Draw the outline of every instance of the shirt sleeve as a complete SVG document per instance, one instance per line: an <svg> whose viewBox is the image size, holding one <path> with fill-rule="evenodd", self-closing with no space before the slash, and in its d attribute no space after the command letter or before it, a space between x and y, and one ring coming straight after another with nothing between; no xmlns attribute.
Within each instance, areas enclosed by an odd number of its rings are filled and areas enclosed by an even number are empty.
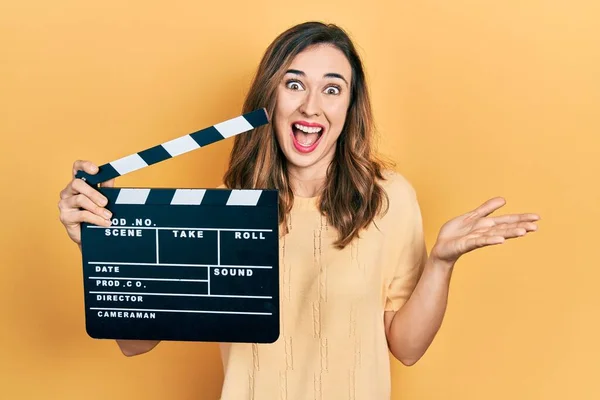
<svg viewBox="0 0 600 400"><path fill-rule="evenodd" d="M390 214L389 229L385 239L388 247L387 267L384 311L396 311L401 308L411 295L422 273L427 257L427 250L424 235L422 216L416 193L412 186L405 182L401 189L392 191L390 198L390 208L394 211Z"/></svg>

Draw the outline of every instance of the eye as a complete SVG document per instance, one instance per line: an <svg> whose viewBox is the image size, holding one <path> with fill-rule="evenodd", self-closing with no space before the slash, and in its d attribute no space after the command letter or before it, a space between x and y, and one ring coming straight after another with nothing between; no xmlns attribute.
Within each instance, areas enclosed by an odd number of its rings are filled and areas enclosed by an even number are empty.
<svg viewBox="0 0 600 400"><path fill-rule="evenodd" d="M326 91L327 94L336 95L340 94L340 89L338 87L334 86L331 86L327 88Z"/></svg>
<svg viewBox="0 0 600 400"><path fill-rule="evenodd" d="M296 80L290 80L286 82L286 88L291 89L289 90L297 91L302 89L302 86L300 82Z"/></svg>

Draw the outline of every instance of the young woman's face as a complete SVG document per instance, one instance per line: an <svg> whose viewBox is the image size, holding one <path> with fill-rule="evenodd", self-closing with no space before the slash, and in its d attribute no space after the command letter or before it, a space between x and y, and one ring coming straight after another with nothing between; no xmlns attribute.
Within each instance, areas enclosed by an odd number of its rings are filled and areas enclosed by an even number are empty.
<svg viewBox="0 0 600 400"><path fill-rule="evenodd" d="M274 124L277 140L291 167L300 168L321 169L325 170L335 155L335 144L344 126L350 99L350 81L352 73L350 63L341 51L331 45L317 45L308 48L295 57L285 74L277 90L277 101L274 119Z"/></svg>

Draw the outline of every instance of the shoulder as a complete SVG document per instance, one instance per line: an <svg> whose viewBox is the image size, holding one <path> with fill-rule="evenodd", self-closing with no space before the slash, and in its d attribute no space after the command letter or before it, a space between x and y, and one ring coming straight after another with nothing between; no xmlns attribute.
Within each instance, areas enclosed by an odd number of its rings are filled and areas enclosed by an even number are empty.
<svg viewBox="0 0 600 400"><path fill-rule="evenodd" d="M398 172L393 170L386 170L382 172L384 179L379 181L379 182L389 199L390 203L403 203L409 201L415 201L417 194L413 185L405 176Z"/></svg>
<svg viewBox="0 0 600 400"><path fill-rule="evenodd" d="M417 193L413 184L405 176L398 172L393 170L385 170L383 174L384 179L379 181L380 185L387 195L387 210L381 218L382 222L393 221L391 227L397 226L398 221L413 221L421 218Z"/></svg>

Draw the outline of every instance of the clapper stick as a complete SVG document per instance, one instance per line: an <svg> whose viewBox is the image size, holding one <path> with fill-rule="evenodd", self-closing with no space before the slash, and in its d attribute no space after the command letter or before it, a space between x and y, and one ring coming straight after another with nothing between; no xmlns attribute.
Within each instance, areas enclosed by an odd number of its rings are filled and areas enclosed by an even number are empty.
<svg viewBox="0 0 600 400"><path fill-rule="evenodd" d="M96 187L108 200L107 208L114 214L110 228L82 222L81 241L86 331L90 337L100 339L121 339L271 343L279 337L279 252L278 191L274 189L130 188ZM79 171L76 176L94 185L253 129L270 122L265 109L259 109L103 165L95 176Z"/></svg>
<svg viewBox="0 0 600 400"><path fill-rule="evenodd" d="M251 130L268 123L269 119L266 110L262 108L222 122L217 124L183 136L105 164L99 167L99 171L94 176L83 171L78 171L75 177L83 179L91 185L95 185L180 155Z"/></svg>

